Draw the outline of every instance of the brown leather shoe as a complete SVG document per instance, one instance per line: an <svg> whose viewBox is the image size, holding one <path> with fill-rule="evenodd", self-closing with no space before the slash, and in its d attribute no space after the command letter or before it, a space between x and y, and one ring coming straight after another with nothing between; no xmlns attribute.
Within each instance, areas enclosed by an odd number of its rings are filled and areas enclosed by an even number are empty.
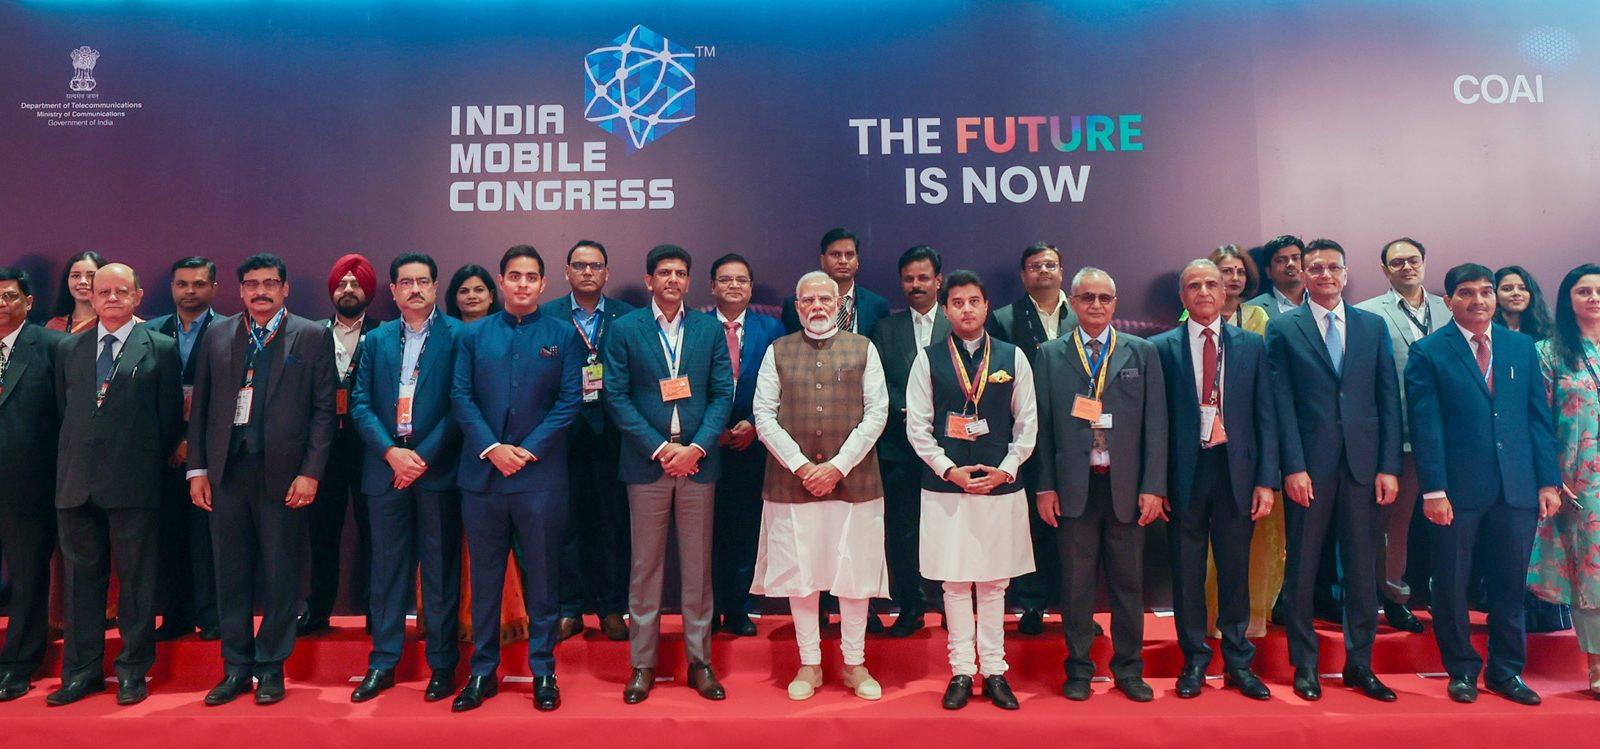
<svg viewBox="0 0 1600 749"><path fill-rule="evenodd" d="M610 613L602 617L600 627L605 636L612 641L623 641L628 639L629 633L627 625L621 613Z"/></svg>
<svg viewBox="0 0 1600 749"><path fill-rule="evenodd" d="M725 700L725 690L714 674L710 665L706 664L690 664L688 671L688 685L697 691L700 696L709 700Z"/></svg>
<svg viewBox="0 0 1600 749"><path fill-rule="evenodd" d="M584 630L584 623L580 617L561 617L558 622L557 635L558 642L562 641L581 634Z"/></svg>
<svg viewBox="0 0 1600 749"><path fill-rule="evenodd" d="M626 704L638 704L646 699L655 682L653 668L635 668L632 673L623 691L624 700Z"/></svg>

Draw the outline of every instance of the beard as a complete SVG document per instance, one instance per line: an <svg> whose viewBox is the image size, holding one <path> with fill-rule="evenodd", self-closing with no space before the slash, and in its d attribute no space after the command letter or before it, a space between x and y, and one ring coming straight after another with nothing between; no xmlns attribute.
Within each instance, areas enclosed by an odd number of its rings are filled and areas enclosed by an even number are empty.
<svg viewBox="0 0 1600 749"><path fill-rule="evenodd" d="M831 332L836 328L837 323L833 316L813 316L806 319L804 327L807 331L816 335L822 335Z"/></svg>
<svg viewBox="0 0 1600 749"><path fill-rule="evenodd" d="M358 315L368 307L368 303L353 295L347 295L339 298L334 304L340 313L346 316L354 316Z"/></svg>

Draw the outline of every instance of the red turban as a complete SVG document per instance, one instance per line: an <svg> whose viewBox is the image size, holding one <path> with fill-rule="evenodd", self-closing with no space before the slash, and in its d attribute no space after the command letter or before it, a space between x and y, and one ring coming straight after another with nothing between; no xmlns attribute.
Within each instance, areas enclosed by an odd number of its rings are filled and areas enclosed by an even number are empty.
<svg viewBox="0 0 1600 749"><path fill-rule="evenodd" d="M341 257L334 263L327 280L329 296L333 296L342 279L347 273L354 274L358 284L364 292L368 303L373 300L377 285L377 280L375 270L369 261L359 254L351 253Z"/></svg>

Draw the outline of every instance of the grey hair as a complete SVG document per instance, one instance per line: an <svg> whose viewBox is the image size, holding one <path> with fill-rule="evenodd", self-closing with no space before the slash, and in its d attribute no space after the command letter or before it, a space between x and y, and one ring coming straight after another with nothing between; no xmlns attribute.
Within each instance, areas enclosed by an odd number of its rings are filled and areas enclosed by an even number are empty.
<svg viewBox="0 0 1600 749"><path fill-rule="evenodd" d="M1215 271L1220 275L1220 269L1217 264L1208 258L1200 258L1189 261L1180 273L1179 280L1180 291L1183 289L1186 278L1190 272L1195 269L1209 269Z"/></svg>
<svg viewBox="0 0 1600 749"><path fill-rule="evenodd" d="M1114 280L1109 274L1102 270L1091 266L1085 266L1076 273L1073 277L1070 286L1071 293L1076 296L1080 283L1087 279L1094 277L1102 277L1111 285L1113 296L1116 292L1116 285Z"/></svg>
<svg viewBox="0 0 1600 749"><path fill-rule="evenodd" d="M795 292L797 299L800 295L800 291L803 286L814 281L825 281L832 289L833 294L837 297L839 294L839 287L837 281L833 279L825 272L819 270L809 272L801 276L796 285Z"/></svg>

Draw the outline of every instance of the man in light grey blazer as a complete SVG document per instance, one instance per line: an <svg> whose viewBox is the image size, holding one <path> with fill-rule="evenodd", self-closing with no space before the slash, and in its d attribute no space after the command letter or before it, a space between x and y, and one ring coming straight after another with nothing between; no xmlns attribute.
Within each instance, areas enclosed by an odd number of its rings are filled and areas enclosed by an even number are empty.
<svg viewBox="0 0 1600 749"><path fill-rule="evenodd" d="M1399 479L1399 491L1395 502L1380 509L1380 532L1384 534L1377 558L1377 575L1379 599L1388 623L1397 629L1417 633L1424 631L1423 625L1409 610L1410 589L1405 580L1407 568L1407 537L1420 492L1411 449L1409 415L1405 406L1404 373L1411 344L1449 322L1451 315L1442 298L1424 289L1425 248L1413 238L1405 237L1386 243L1380 256L1383 271L1391 286L1391 290L1355 305L1358 309L1377 314L1387 325L1401 387L1400 391L1403 440L1402 470Z"/></svg>

